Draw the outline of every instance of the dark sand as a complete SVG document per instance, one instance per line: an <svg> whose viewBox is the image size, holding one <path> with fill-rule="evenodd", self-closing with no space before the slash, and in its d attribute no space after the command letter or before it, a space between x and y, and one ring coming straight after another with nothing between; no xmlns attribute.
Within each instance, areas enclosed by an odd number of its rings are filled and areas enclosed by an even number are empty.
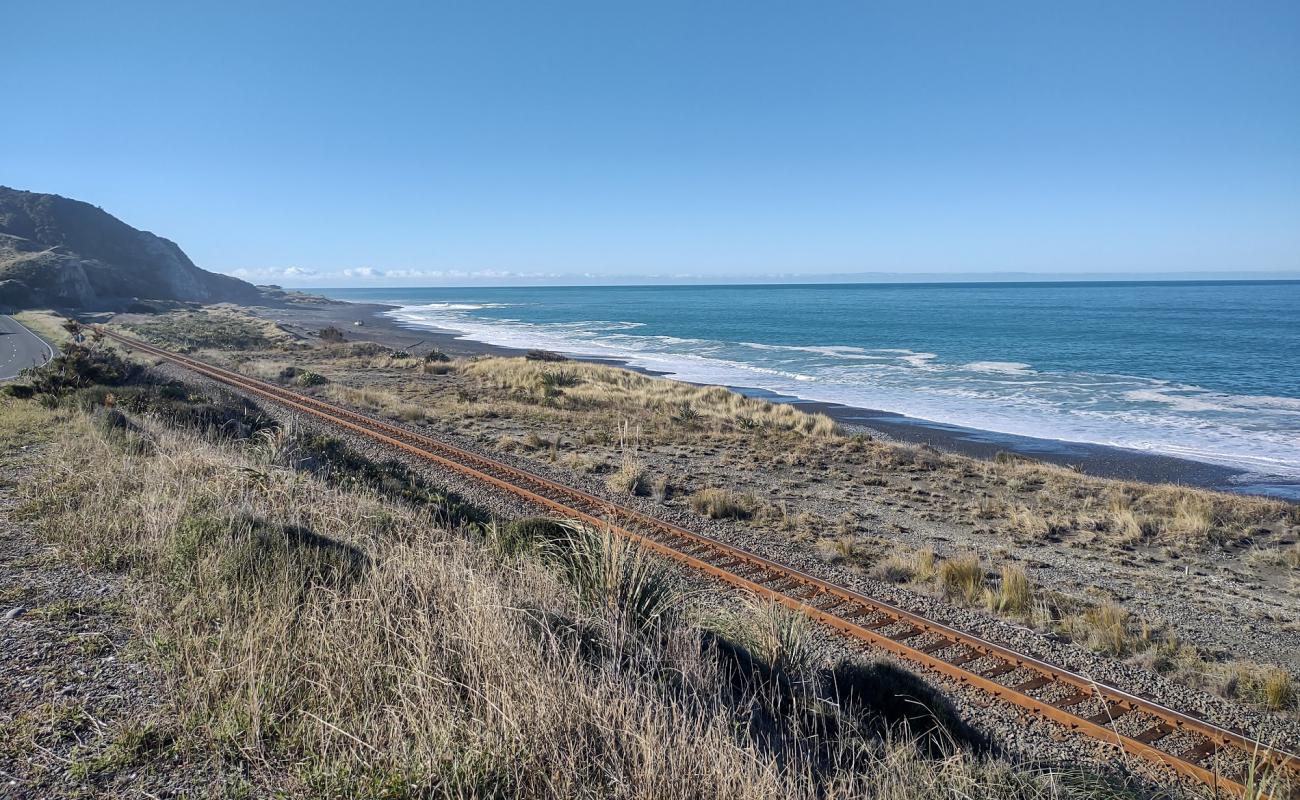
<svg viewBox="0 0 1300 800"><path fill-rule="evenodd" d="M942 451L989 459L1001 451L1072 468L1097 477L1187 485L1240 493L1267 495L1300 501L1300 482L1259 482L1250 473L1218 465L1109 446L1020 436L933 422L884 411L804 400L751 387L728 387L749 396L796 404L810 411L824 413L849 428L894 441L930 445ZM343 330L348 341L372 341L385 346L421 354L435 348L453 356L493 355L520 356L526 351L464 339L459 332L404 325L384 314L392 306L327 301L316 304L297 304L253 310L294 334L313 338L319 330L331 324ZM663 374L637 368L619 360L572 355L575 359L618 366L651 374Z"/></svg>

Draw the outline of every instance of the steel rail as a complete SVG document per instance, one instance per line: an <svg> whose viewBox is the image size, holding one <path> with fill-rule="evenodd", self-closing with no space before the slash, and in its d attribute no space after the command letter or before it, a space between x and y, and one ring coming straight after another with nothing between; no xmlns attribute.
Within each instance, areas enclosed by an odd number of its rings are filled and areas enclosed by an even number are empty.
<svg viewBox="0 0 1300 800"><path fill-rule="evenodd" d="M921 665L1088 736L1239 797L1247 793L1244 776L1219 774L1218 754L1233 751L1246 761L1300 775L1300 757L1248 736L929 619L886 602L828 582L745 550L536 474L401 426L185 356L100 327L101 333L126 346L171 361L215 380L370 438L486 484L566 517L608 529L647 549L728 584L800 612L838 632ZM1122 734L1114 724L1132 714L1145 721L1135 735ZM1071 709L1100 703L1101 710L1085 714ZM1014 676L1014 683L999 683L1003 676Z"/></svg>

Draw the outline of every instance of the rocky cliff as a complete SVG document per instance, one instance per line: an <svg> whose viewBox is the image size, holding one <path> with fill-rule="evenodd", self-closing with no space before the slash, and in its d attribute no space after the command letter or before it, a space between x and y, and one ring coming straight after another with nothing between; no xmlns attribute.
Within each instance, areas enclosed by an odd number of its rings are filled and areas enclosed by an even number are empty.
<svg viewBox="0 0 1300 800"><path fill-rule="evenodd" d="M118 309L137 301L170 300L205 302L256 302L261 296L259 290L250 283L199 269L174 242L127 225L101 209L87 203L51 194L42 194L0 187L0 310L35 306L89 309Z"/></svg>

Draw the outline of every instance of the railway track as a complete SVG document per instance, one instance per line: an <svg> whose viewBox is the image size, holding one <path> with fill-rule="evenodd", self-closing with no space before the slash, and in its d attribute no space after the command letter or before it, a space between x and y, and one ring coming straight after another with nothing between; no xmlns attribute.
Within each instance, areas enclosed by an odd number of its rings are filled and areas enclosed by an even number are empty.
<svg viewBox="0 0 1300 800"><path fill-rule="evenodd" d="M843 635L925 667L1092 738L1196 780L1226 796L1265 797L1258 789L1261 774L1279 771L1289 777L1300 776L1300 757L1244 735L945 625L611 501L398 425L193 359L102 328L102 333L123 345L179 365L231 387L361 435L486 484L556 514L613 531L647 549L719 581L801 612Z"/></svg>

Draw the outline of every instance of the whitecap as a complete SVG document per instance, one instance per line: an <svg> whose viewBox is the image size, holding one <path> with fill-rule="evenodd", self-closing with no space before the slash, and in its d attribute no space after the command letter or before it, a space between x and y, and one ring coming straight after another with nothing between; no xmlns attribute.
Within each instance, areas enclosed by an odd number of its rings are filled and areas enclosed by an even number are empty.
<svg viewBox="0 0 1300 800"><path fill-rule="evenodd" d="M1019 362L983 361L978 361L962 365L961 369L977 372L1016 375L1034 374L1031 365Z"/></svg>

